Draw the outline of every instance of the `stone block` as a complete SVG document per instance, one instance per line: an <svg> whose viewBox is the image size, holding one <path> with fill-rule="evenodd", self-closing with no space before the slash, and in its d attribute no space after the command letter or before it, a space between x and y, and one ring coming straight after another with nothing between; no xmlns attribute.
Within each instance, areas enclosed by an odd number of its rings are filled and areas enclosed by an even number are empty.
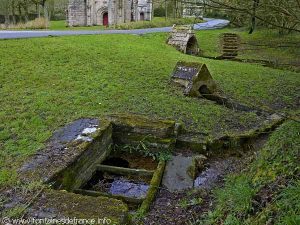
<svg viewBox="0 0 300 225"><path fill-rule="evenodd" d="M48 222L44 224L56 224L54 220L72 219L76 219L85 220L85 223L81 222L80 224L119 224L120 225L129 224L128 209L127 205L121 201L116 199L104 197L97 197L85 196L64 191L54 190L45 190L37 200L32 204L28 210L27 216L30 218L35 218L37 222L39 218L40 219L48 219ZM75 221L71 224L78 224L80 223ZM53 220L53 223L49 221ZM104 218L106 222L104 223Z"/></svg>
<svg viewBox="0 0 300 225"><path fill-rule="evenodd" d="M185 88L184 90L184 94L190 96L197 97L201 97L202 95L206 95L214 93L216 90L216 84L211 75L206 65L201 63L195 63L185 62L179 61L176 65L173 72L171 77L172 81L176 83Z"/></svg>

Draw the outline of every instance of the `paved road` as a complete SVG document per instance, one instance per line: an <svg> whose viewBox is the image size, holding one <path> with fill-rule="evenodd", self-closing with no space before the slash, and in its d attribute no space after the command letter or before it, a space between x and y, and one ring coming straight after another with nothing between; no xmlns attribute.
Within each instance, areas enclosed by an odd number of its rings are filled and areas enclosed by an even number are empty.
<svg viewBox="0 0 300 225"><path fill-rule="evenodd" d="M104 34L138 34L136 35L151 33L170 32L172 28L170 27L165 27L161 28L149 28L145 29L125 30L97 30L89 31L85 30L61 31L48 30L38 31L0 31L0 39L9 39L30 38L37 37L58 36L81 35ZM200 30L219 29L227 26L230 22L226 20L221 19L217 19L205 18L206 22L193 25L195 30Z"/></svg>

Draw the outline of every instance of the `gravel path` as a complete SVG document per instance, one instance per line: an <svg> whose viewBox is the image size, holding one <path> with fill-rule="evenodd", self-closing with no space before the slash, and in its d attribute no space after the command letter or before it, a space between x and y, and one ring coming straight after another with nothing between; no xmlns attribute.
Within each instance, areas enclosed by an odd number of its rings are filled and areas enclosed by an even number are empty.
<svg viewBox="0 0 300 225"><path fill-rule="evenodd" d="M99 30L89 31L85 30L71 31L57 31L51 30L35 31L0 31L0 39L8 39L31 38L36 37L59 36L82 35L105 34L134 34L139 35L144 34L151 33L170 32L172 28L170 27L165 27L161 28L149 28L145 29L125 30ZM218 19L205 18L206 22L202 23L195 24L194 27L195 30L201 30L218 29L222 28L226 26L230 23L228 20Z"/></svg>

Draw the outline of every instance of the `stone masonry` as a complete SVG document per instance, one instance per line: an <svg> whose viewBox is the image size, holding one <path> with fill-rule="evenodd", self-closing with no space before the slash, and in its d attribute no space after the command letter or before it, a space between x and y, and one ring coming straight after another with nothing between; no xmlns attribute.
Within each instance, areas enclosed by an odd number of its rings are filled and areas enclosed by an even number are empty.
<svg viewBox="0 0 300 225"><path fill-rule="evenodd" d="M69 3L67 13L67 22L68 26L81 26L104 25L113 25L133 21L148 20L152 20L152 0L69 0Z"/></svg>
<svg viewBox="0 0 300 225"><path fill-rule="evenodd" d="M188 25L182 26L184 25L178 26L174 25L171 32L168 40L168 44L173 46L178 50L186 54L193 55L198 55L200 50L199 49L198 43L197 39L193 30L193 27Z"/></svg>

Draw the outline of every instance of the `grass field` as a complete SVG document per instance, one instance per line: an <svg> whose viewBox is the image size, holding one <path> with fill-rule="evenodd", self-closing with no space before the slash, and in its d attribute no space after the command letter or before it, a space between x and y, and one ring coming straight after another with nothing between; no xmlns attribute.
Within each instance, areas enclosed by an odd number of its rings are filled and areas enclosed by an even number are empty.
<svg viewBox="0 0 300 225"><path fill-rule="evenodd" d="M1 171L11 172L10 167L39 149L55 129L77 118L92 116L100 116L106 113L119 112L132 112L171 118L184 122L189 129L210 133L233 133L248 127L257 120L255 114L235 112L208 101L189 98L184 96L181 89L173 87L169 82L171 72L177 60L183 60L207 63L221 90L234 99L246 104L279 110L292 110L296 103L298 95L297 89L300 85L299 74L252 65L233 62L215 61L181 54L171 47L165 44L166 34L156 34L143 36L125 35L113 35L45 38L22 40L11 40L1 41L0 85L1 99L0 125L1 167ZM5 183L5 176L1 175L2 183Z"/></svg>
<svg viewBox="0 0 300 225"><path fill-rule="evenodd" d="M188 130L204 132L210 134L235 134L253 127L260 119L253 113L233 111L207 100L190 98L183 95L182 89L173 86L170 82L170 74L178 60L206 63L220 89L233 99L247 105L293 114L299 113L299 73L236 62L213 60L182 54L164 43L168 34L150 34L141 36L133 35L104 35L57 37L0 41L0 110L0 188L10 185L15 185L18 181L17 168L30 156L43 147L45 142L57 128L80 117L99 117L105 114L120 112L129 112L145 114L154 117L171 118L184 123ZM290 159L282 159L280 151L284 145L289 153L283 156L294 157L298 145L299 129L298 124L290 123L275 134L265 151L265 161L273 161L272 155L277 157L267 170ZM198 32L204 51L212 55L216 53L216 38L223 30ZM238 212L226 205L226 207L205 219L220 220L236 221L244 221L235 213L247 213L247 209L243 204ZM220 207L230 200L226 193L218 192ZM251 186L245 201L251 199L257 190ZM237 182L243 185L253 184L248 179L244 182L243 177ZM235 192L232 188L234 184L229 180L228 193ZM279 174L291 169L280 165ZM291 183L291 190L295 187L300 183ZM289 206L279 201L283 208ZM253 168L264 168L263 164ZM226 213L230 218L223 218ZM295 165L291 158L291 166ZM274 153L268 155L268 151ZM260 184L265 184L263 180Z"/></svg>

